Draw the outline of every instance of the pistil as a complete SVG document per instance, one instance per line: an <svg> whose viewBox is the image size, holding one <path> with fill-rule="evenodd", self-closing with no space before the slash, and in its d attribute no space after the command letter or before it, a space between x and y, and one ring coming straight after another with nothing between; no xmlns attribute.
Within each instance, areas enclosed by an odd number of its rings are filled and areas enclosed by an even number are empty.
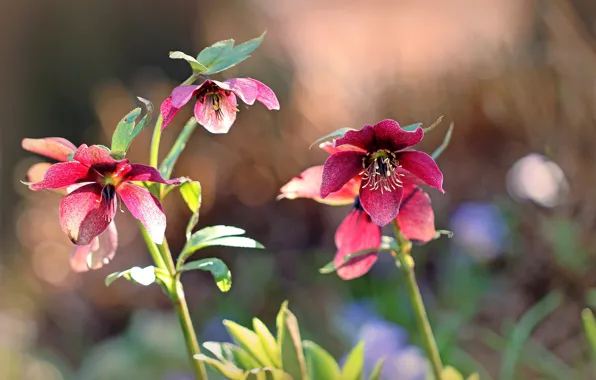
<svg viewBox="0 0 596 380"><path fill-rule="evenodd" d="M367 154L362 161L363 169L360 173L363 183L362 187L374 190L386 191L390 192L402 186L402 182L400 178L403 174L397 172L397 168L401 167L399 164L395 154L387 150L381 150L371 154Z"/></svg>

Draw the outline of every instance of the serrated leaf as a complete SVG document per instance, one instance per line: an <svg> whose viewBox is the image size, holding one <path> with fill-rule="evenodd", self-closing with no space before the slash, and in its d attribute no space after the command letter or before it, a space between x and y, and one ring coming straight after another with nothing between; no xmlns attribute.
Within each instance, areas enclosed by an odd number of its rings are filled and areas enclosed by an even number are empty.
<svg viewBox="0 0 596 380"><path fill-rule="evenodd" d="M138 99L145 105L145 114L141 120L137 123L137 120L141 113L141 108L137 107L127 114L118 124L113 134L112 138L111 149L112 153L120 157L124 157L126 154L132 142L151 120L153 109L152 103L145 99L139 97Z"/></svg>
<svg viewBox="0 0 596 380"><path fill-rule="evenodd" d="M195 118L193 116L185 125L181 132L176 139L170 150L160 165L159 170L163 178L169 179L172 173L174 167L179 157L184 150L189 139L196 128L198 124Z"/></svg>
<svg viewBox="0 0 596 380"><path fill-rule="evenodd" d="M208 69L203 73L206 75L211 75L228 69L249 58L251 53L262 43L266 33L263 33L262 35L256 38L252 39L234 47L234 40L221 41L203 50L197 57L197 61L204 65Z"/></svg>
<svg viewBox="0 0 596 380"><path fill-rule="evenodd" d="M418 127L422 126L422 123L413 123L415 124L411 124L404 127L402 129L409 132L412 132L418 128Z"/></svg>
<svg viewBox="0 0 596 380"><path fill-rule="evenodd" d="M188 181L179 186L179 190L185 202L191 211L192 213L187 224L186 231L186 238L188 241L191 237L192 230L194 229L197 224L199 220L199 213L202 200L201 191L201 184L197 181Z"/></svg>
<svg viewBox="0 0 596 380"><path fill-rule="evenodd" d="M242 380L244 377L244 371L238 368L232 364L228 362L224 363L218 360L209 357L203 354L198 354L193 357L196 361L197 360L201 361L223 375L228 379L235 380Z"/></svg>
<svg viewBox="0 0 596 380"><path fill-rule="evenodd" d="M454 128L454 124L452 123L451 123L442 143L431 155L432 158L436 160L448 146L450 142L452 134Z"/></svg>
<svg viewBox="0 0 596 380"><path fill-rule="evenodd" d="M314 146L319 144L327 140L332 139L340 138L344 136L347 132L355 129L345 127L344 128L340 128L318 139L309 146L309 150L310 149Z"/></svg>
<svg viewBox="0 0 596 380"><path fill-rule="evenodd" d="M169 58L174 59L181 59L186 61L190 64L192 71L196 74L200 74L206 71L207 67L198 62L195 58L180 51L173 51L169 53Z"/></svg>
<svg viewBox="0 0 596 380"><path fill-rule="evenodd" d="M281 368L295 380L307 380L306 366L298 324L296 317L291 313L287 307L287 301L283 303L276 320L277 330L277 344L278 354L281 359Z"/></svg>
<svg viewBox="0 0 596 380"><path fill-rule="evenodd" d="M361 379L363 375L364 353L364 343L360 342L357 346L353 348L351 352L349 353L341 371L341 380L357 380Z"/></svg>
<svg viewBox="0 0 596 380"><path fill-rule="evenodd" d="M334 358L324 349L312 341L306 340L302 342L303 346L306 364L307 372L309 379L328 379L330 380L339 379L340 374L340 370L338 365Z"/></svg>
<svg viewBox="0 0 596 380"><path fill-rule="evenodd" d="M373 369L369 378L369 380L379 380L380 378L383 366L386 359L387 358L382 358L378 360Z"/></svg>
<svg viewBox="0 0 596 380"><path fill-rule="evenodd" d="M262 321L257 318L253 318L253 330L257 335L259 339L261 345L276 368L281 366L280 359L277 352L276 340L267 327Z"/></svg>
<svg viewBox="0 0 596 380"><path fill-rule="evenodd" d="M266 352L260 344L259 338L256 333L230 320L224 320L224 325L235 343L255 358L262 367L267 366L272 366L273 362L269 358Z"/></svg>
<svg viewBox="0 0 596 380"><path fill-rule="evenodd" d="M223 292L226 292L230 290L232 284L231 273L225 263L219 259L215 258L208 258L185 263L179 270L179 272L183 272L193 270L198 270L209 271L213 276L219 289Z"/></svg>
<svg viewBox="0 0 596 380"><path fill-rule="evenodd" d="M120 278L124 278L142 285L147 286L155 282L156 278L155 271L155 267L149 266L142 268L136 266L124 271L116 272L111 274L106 277L105 282L106 286L110 286L116 279Z"/></svg>

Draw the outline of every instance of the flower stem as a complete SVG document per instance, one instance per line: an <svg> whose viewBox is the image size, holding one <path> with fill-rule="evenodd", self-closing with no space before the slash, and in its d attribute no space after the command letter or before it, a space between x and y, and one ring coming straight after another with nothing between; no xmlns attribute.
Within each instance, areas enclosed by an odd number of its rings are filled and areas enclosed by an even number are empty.
<svg viewBox="0 0 596 380"><path fill-rule="evenodd" d="M159 153L159 147L161 138L163 118L160 112L154 128L151 142L150 153L150 166L157 168L158 167Z"/></svg>
<svg viewBox="0 0 596 380"><path fill-rule="evenodd" d="M402 235L398 225L394 221L394 231L399 244L399 251L395 252L397 266L401 269L405 279L409 296L419 329L422 336L427 356L431 363L433 372L436 380L442 380L441 374L443 369L436 342L429 322L428 317L414 273L414 263L410 255L411 243Z"/></svg>

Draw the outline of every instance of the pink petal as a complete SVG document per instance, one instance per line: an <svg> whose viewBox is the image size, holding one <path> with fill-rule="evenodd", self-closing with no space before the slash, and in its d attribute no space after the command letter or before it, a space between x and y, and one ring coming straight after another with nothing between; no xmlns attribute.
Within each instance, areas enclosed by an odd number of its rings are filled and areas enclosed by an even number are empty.
<svg viewBox="0 0 596 380"><path fill-rule="evenodd" d="M280 189L281 194L277 199L286 198L290 199L301 198L307 198L312 199L318 202L330 205L345 205L353 203L355 198L358 194L360 183L359 177L355 177L349 181L338 191L330 194L323 200L320 196L320 189L322 180L323 166L315 166L304 171L298 176L294 178Z"/></svg>
<svg viewBox="0 0 596 380"><path fill-rule="evenodd" d="M70 261L71 267L74 271L79 272L87 271L90 269L98 269L109 263L115 255L118 242L117 230L114 221L112 221L106 230L92 241L90 245L76 246L76 247L71 254Z"/></svg>
<svg viewBox="0 0 596 380"><path fill-rule="evenodd" d="M360 186L360 201L363 208L370 216L373 222L380 226L385 226L394 220L398 214L403 192L404 192L402 186L390 191L383 190L381 193L381 189L372 190L367 187Z"/></svg>
<svg viewBox="0 0 596 380"><path fill-rule="evenodd" d="M351 145L362 149L366 151L372 151L375 147L375 135L373 127L369 125L365 125L361 130L353 130L346 132L344 136L340 138L334 140L334 147L345 145Z"/></svg>
<svg viewBox="0 0 596 380"><path fill-rule="evenodd" d="M417 144L421 141L424 136L423 128L419 127L414 132L409 132L402 129L396 121L389 119L385 119L373 126L375 135L377 148L383 148L388 149L394 152L404 149Z"/></svg>
<svg viewBox="0 0 596 380"><path fill-rule="evenodd" d="M31 190L56 189L67 187L67 186L82 182L92 182L88 174L89 168L78 162L63 162L52 165L48 168L44 175L43 180L30 184L29 187Z"/></svg>
<svg viewBox="0 0 596 380"><path fill-rule="evenodd" d="M237 106L236 96L232 93L225 94L223 91L220 93L219 110L216 110L212 100L212 96L207 95L202 99L197 100L194 110L194 114L198 122L210 132L216 134L222 134L227 133L234 122L236 118Z"/></svg>
<svg viewBox="0 0 596 380"><path fill-rule="evenodd" d="M153 241L158 244L162 244L166 226L166 217L160 203L148 190L135 185L127 183L123 183L118 187L117 191L120 196L132 215L142 223L147 230Z"/></svg>
<svg viewBox="0 0 596 380"><path fill-rule="evenodd" d="M337 230L335 237L335 242L338 249L334 259L335 266L339 268L337 272L341 278L347 280L362 276L368 272L377 259L377 252L373 252L357 257L351 259L344 265L344 258L348 255L366 249L379 248L381 243L381 231L380 227L373 223L368 215L363 210L354 209L344 220Z"/></svg>
<svg viewBox="0 0 596 380"><path fill-rule="evenodd" d="M320 192L321 197L325 198L330 194L339 190L349 181L357 175L362 169L362 161L363 153L354 151L342 151L332 155L325 161L322 177L322 182Z"/></svg>
<svg viewBox="0 0 596 380"><path fill-rule="evenodd" d="M397 218L397 222L401 231L406 238L421 243L425 243L433 239L436 232L434 222L434 214L431 205L430 197L418 187L409 186L404 189L404 193L400 209Z"/></svg>
<svg viewBox="0 0 596 380"><path fill-rule="evenodd" d="M60 221L63 231L68 235L72 242L78 245L87 245L91 243L93 239L105 231L108 226L113 219L116 211L115 202L117 201L116 197L109 199L102 195L102 187L97 184L88 184L77 189L63 198L60 204Z"/></svg>
<svg viewBox="0 0 596 380"><path fill-rule="evenodd" d="M95 164L111 164L116 163L116 160L110 156L109 152L102 148L96 145L88 146L85 143L76 150L74 154L73 159L88 167L89 167Z"/></svg>
<svg viewBox="0 0 596 380"><path fill-rule="evenodd" d="M280 107L278 100L274 92L268 86L257 80L250 78L234 78L224 81L230 85L230 90L234 92L238 96L247 104L252 105L257 100L267 107L270 110L278 110Z"/></svg>
<svg viewBox="0 0 596 380"><path fill-rule="evenodd" d="M442 186L443 180L443 176L435 161L426 153L419 151L412 150L403 152L398 155L399 164L406 170L423 181L428 185L444 193Z"/></svg>
<svg viewBox="0 0 596 380"><path fill-rule="evenodd" d="M161 105L160 109L160 113L162 117L162 123L161 128L162 130L167 127L179 111L180 109L173 106L172 101L171 95L170 97L166 98Z"/></svg>
<svg viewBox="0 0 596 380"><path fill-rule="evenodd" d="M348 145L334 146L332 142L328 141L327 141L320 144L319 143L319 148L330 154L330 155L341 151L355 151L366 152L360 148L354 146Z"/></svg>
<svg viewBox="0 0 596 380"><path fill-rule="evenodd" d="M25 150L51 158L58 161L68 161L69 154L76 150L76 146L69 141L63 138L51 137L50 138L34 139L26 138L22 140L22 146Z"/></svg>
<svg viewBox="0 0 596 380"><path fill-rule="evenodd" d="M210 81L206 81L199 85L185 85L176 87L172 92L171 97L171 103L173 107L177 108L181 108L189 102L193 96L195 96L203 85L209 84Z"/></svg>
<svg viewBox="0 0 596 380"><path fill-rule="evenodd" d="M166 180L163 178L158 170L150 166L139 164L130 164L131 169L126 175L124 181L144 181L161 183L168 184L179 184L181 183L179 179Z"/></svg>

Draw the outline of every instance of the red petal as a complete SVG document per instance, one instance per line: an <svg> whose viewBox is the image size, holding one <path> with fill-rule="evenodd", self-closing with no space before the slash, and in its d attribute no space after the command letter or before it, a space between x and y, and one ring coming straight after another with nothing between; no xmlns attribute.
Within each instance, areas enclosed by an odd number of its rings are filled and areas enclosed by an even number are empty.
<svg viewBox="0 0 596 380"><path fill-rule="evenodd" d="M385 226L395 219L398 214L403 192L403 187L398 187L391 191L384 190L381 193L381 189L372 190L361 186L360 191L360 201L363 208L370 216L373 222L380 226Z"/></svg>
<svg viewBox="0 0 596 380"><path fill-rule="evenodd" d="M67 186L82 182L90 182L88 175L89 168L77 162L62 162L50 166L44 174L43 180L29 185L30 190L57 189L67 187Z"/></svg>
<svg viewBox="0 0 596 380"><path fill-rule="evenodd" d="M404 149L417 144L423 139L424 135L423 129L419 127L411 133L402 129L396 121L390 119L386 119L381 121L374 126L374 130L376 141L376 148L383 148L388 149L394 152Z"/></svg>
<svg viewBox="0 0 596 380"><path fill-rule="evenodd" d="M90 269L98 269L109 263L113 258L116 252L118 239L117 230L114 221L112 221L106 230L92 241L90 245L76 246L76 247L71 254L70 261L71 267L74 271L79 272L87 271Z"/></svg>
<svg viewBox="0 0 596 380"><path fill-rule="evenodd" d="M114 198L110 200L102 196L102 187L97 184L89 184L79 188L63 198L60 204L60 222L63 230L76 245L87 245L91 243L94 238L102 233L108 226L113 219L116 211L115 203L118 199Z"/></svg>
<svg viewBox="0 0 596 380"><path fill-rule="evenodd" d="M102 148L96 145L88 146L84 144L78 148L74 154L73 159L78 162L89 167L95 164L111 164L116 163L116 160L110 156L109 152Z"/></svg>
<svg viewBox="0 0 596 380"><path fill-rule="evenodd" d="M325 161L322 177L322 182L320 190L320 194L322 198L326 198L330 194L339 190L349 181L357 175L362 169L362 161L363 153L354 151L342 151L332 155Z"/></svg>
<svg viewBox="0 0 596 380"><path fill-rule="evenodd" d="M210 132L216 134L222 134L227 133L236 119L237 105L236 95L229 93L227 95L222 91L220 94L220 107L221 107L217 113L209 97L210 96L205 96L202 102L198 100L195 105L194 114L198 122Z"/></svg>
<svg viewBox="0 0 596 380"><path fill-rule="evenodd" d="M349 181L338 191L330 194L323 200L320 196L320 189L322 180L323 166L315 166L304 171L298 176L294 178L280 189L281 194L277 199L286 198L290 199L301 198L307 198L316 200L318 202L331 205L344 205L353 203L355 198L358 194L360 183L359 177L355 177Z"/></svg>
<svg viewBox="0 0 596 380"><path fill-rule="evenodd" d="M173 106L172 103L172 98L168 97L162 102L160 109L160 113L162 117L162 123L161 128L162 130L167 127L179 111L180 109Z"/></svg>
<svg viewBox="0 0 596 380"><path fill-rule="evenodd" d="M418 187L411 186L404 188L404 193L399 213L396 220L402 233L408 240L412 240L421 243L425 243L433 239L436 232L434 222L434 214L431 205L430 197Z"/></svg>
<svg viewBox="0 0 596 380"><path fill-rule="evenodd" d="M398 157L399 164L406 170L423 181L428 185L435 188L443 193L444 191L442 187L443 180L443 176L435 161L427 153L413 150L400 153Z"/></svg>
<svg viewBox="0 0 596 380"><path fill-rule="evenodd" d="M349 131L342 137L334 140L334 146L346 145L351 145L362 149L366 151L371 151L375 148L374 144L375 140L375 135L373 127L369 125L365 125L361 130Z"/></svg>
<svg viewBox="0 0 596 380"><path fill-rule="evenodd" d="M360 148L354 146L348 145L334 146L332 142L327 141L320 144L319 143L319 148L330 154L330 155L341 151L357 151L365 153L365 151Z"/></svg>
<svg viewBox="0 0 596 380"><path fill-rule="evenodd" d="M338 228L335 237L335 242L338 249L334 259L335 266L338 267L338 275L343 279L347 280L362 276L368 272L377 259L377 251L351 259L344 265L344 258L348 255L366 249L376 248L380 247L381 241L381 231L380 227L373 223L368 215L361 210L355 209L344 220Z"/></svg>
<svg viewBox="0 0 596 380"><path fill-rule="evenodd" d="M139 164L130 164L131 169L126 175L124 181L144 181L161 183L168 184L180 184L180 180L176 179L166 180L163 178L158 170L150 166Z"/></svg>
<svg viewBox="0 0 596 380"><path fill-rule="evenodd" d="M135 185L127 183L123 183L118 187L117 191L120 196L133 216L141 222L147 230L153 241L158 244L162 244L166 226L166 217L160 203L148 190Z"/></svg>
<svg viewBox="0 0 596 380"><path fill-rule="evenodd" d="M49 137L50 138L34 139L26 138L22 140L22 145L23 149L60 161L68 161L69 154L76 150L76 146L69 141L63 138Z"/></svg>

